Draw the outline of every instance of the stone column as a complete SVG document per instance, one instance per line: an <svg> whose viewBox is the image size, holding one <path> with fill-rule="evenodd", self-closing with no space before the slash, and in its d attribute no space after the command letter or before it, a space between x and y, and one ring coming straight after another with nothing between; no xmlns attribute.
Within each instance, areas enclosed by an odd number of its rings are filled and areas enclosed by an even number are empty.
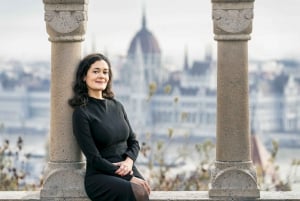
<svg viewBox="0 0 300 201"><path fill-rule="evenodd" d="M83 200L86 196L83 185L84 168L85 164L83 161L81 153L76 141L72 133L72 124L71 119L72 111L68 104L68 100L72 94L72 84L76 67L81 57L81 43L84 39L87 17L87 0L43 0L45 7L45 17L47 33L49 34L49 40L51 43L51 106L50 141L49 160L45 173L45 179L43 187L41 191L41 200Z"/></svg>
<svg viewBox="0 0 300 201"><path fill-rule="evenodd" d="M256 172L251 159L251 152L249 126L248 82L248 49L247 45L252 30L253 8L254 0L212 0L213 8L212 14L213 16L215 40L217 41L218 54L217 59L218 70L217 77L217 128L216 151L216 161L212 170L211 181L209 188L209 197L237 197L256 198L260 196L256 178Z"/></svg>

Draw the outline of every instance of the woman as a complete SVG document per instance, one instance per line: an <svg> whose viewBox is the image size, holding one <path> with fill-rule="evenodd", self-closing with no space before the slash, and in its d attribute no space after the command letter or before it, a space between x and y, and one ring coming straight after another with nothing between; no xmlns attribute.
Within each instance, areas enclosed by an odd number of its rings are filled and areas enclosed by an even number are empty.
<svg viewBox="0 0 300 201"><path fill-rule="evenodd" d="M112 72L109 60L103 54L92 54L85 57L80 63L77 70L75 81L73 88L74 95L69 101L69 105L74 108L73 117L73 131L80 147L86 157L87 161L85 180L85 190L90 199L94 201L140 201L149 200L150 187L135 167L134 162L137 158L140 147L135 135L131 128L124 109L121 103L115 99L111 88L112 84Z"/></svg>

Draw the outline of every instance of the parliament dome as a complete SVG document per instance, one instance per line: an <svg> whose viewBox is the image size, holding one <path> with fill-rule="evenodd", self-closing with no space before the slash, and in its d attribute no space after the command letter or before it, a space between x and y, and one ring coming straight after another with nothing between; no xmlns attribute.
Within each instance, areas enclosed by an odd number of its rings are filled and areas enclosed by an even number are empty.
<svg viewBox="0 0 300 201"><path fill-rule="evenodd" d="M146 19L144 14L143 16L142 23L142 27L136 34L132 40L129 47L128 51L128 55L135 55L138 43L140 43L142 53L144 54L142 55L157 54L161 55L161 52L158 41L157 40L153 34L147 29L146 24Z"/></svg>

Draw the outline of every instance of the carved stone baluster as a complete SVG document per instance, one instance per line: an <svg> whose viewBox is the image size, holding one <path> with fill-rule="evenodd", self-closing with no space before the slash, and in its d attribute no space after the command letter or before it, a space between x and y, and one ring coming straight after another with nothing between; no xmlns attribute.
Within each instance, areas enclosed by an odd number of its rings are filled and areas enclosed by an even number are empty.
<svg viewBox="0 0 300 201"><path fill-rule="evenodd" d="M45 18L47 30L51 44L51 112L50 135L50 141L49 160L46 168L44 185L41 191L41 200L84 200L86 196L83 185L84 168L85 164L83 161L81 153L76 141L72 133L72 126L71 117L72 111L68 104L68 100L72 94L72 83L76 67L81 57L81 43L84 39L87 17L87 0L44 0L45 8Z"/></svg>
<svg viewBox="0 0 300 201"><path fill-rule="evenodd" d="M253 8L253 4L254 0L212 0L213 6L213 16L215 39L218 42L217 59L218 70L217 75L217 128L216 151L216 160L212 172L209 193L210 197L246 197L255 198L260 196L256 178L256 172L251 160L251 152L249 126L248 79L248 48L247 44L252 30Z"/></svg>

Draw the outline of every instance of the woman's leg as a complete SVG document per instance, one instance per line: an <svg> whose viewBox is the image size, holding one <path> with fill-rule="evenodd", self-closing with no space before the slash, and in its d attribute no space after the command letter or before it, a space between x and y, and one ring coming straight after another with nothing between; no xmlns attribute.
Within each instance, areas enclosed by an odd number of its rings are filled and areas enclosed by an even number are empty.
<svg viewBox="0 0 300 201"><path fill-rule="evenodd" d="M97 174L95 175L91 175L85 178L85 186L86 192L89 197L92 201L104 201L102 200L109 201L135 201L135 194L133 193L133 189L131 185L131 182L124 180L124 179L113 176L101 174Z"/></svg>
<svg viewBox="0 0 300 201"><path fill-rule="evenodd" d="M146 191L142 186L131 182L131 184L132 190L136 199L136 201L149 201L149 197Z"/></svg>

